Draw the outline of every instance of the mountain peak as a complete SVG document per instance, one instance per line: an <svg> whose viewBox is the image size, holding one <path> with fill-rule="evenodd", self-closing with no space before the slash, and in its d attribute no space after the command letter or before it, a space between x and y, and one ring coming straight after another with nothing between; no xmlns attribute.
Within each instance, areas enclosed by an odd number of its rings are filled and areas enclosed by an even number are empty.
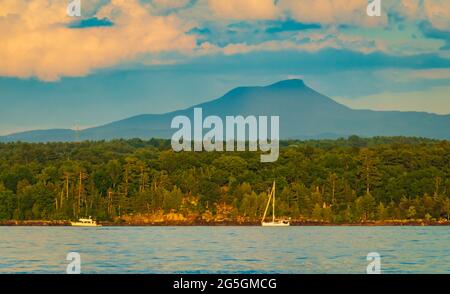
<svg viewBox="0 0 450 294"><path fill-rule="evenodd" d="M141 115L114 122L101 126L82 130L76 135L73 130L54 130L32 131L0 137L0 142L20 141L31 142L41 142L85 140L106 140L122 138L171 138L174 131L171 127L171 120L177 115L183 115L191 119L194 107L202 107L204 115L215 115L221 118L228 116L278 116L280 120L280 139L299 138L319 138L343 136L354 134L361 136L411 136L443 139L448 140L450 136L448 125L450 125L450 115L440 116L431 114L407 112L360 110L354 110L342 105L310 88L301 79L288 79L267 86L241 87L235 88L220 98L181 110L165 114Z"/></svg>
<svg viewBox="0 0 450 294"><path fill-rule="evenodd" d="M287 79L289 80L284 80L280 81L268 86L270 88L278 88L276 89L285 88L290 88L288 89L297 88L302 88L306 87L306 86L303 80L299 79Z"/></svg>

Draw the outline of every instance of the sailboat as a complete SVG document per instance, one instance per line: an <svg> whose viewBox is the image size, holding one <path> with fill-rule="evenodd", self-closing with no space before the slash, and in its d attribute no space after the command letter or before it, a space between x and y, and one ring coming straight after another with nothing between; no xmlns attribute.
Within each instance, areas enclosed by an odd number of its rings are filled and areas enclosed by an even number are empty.
<svg viewBox="0 0 450 294"><path fill-rule="evenodd" d="M290 225L290 219L276 219L275 216L275 182L274 180L273 185L271 191L269 194L268 202L267 203L263 217L261 222L262 226L269 227L285 227ZM268 209L271 201L272 201L272 220L268 222L265 221Z"/></svg>

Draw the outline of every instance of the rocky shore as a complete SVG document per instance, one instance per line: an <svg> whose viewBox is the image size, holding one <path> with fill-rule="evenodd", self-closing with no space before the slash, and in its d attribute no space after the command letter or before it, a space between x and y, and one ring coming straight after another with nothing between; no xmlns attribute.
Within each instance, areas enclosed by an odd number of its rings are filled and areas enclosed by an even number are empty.
<svg viewBox="0 0 450 294"><path fill-rule="evenodd" d="M191 220L148 220L144 221L134 220L133 221L120 219L115 221L98 221L103 226L260 226L260 221L233 221L227 220L221 221ZM370 221L367 221L355 223L333 223L321 221L309 220L291 220L291 226L450 226L450 221L443 220L437 221L407 220ZM0 226L70 226L70 221L66 220L4 220L0 222Z"/></svg>

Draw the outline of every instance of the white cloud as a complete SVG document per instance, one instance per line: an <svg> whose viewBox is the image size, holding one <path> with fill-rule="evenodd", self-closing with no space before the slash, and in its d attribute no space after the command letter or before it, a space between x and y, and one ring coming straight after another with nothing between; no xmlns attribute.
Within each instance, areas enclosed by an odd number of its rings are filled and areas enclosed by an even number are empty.
<svg viewBox="0 0 450 294"><path fill-rule="evenodd" d="M107 17L115 23L113 27L96 27L80 29L73 29L66 27L73 19L65 15L66 3L62 1L53 1L37 0L30 2L26 1L4 0L1 4L2 9L0 15L0 75L7 76L29 77L34 76L47 81L56 80L62 76L80 76L85 75L97 68L109 67L120 63L132 60L143 54L171 51L192 51L196 45L194 36L184 34L189 28L175 16L153 16L148 8L143 6L136 0L113 0L108 4L102 7L96 16L100 18Z"/></svg>

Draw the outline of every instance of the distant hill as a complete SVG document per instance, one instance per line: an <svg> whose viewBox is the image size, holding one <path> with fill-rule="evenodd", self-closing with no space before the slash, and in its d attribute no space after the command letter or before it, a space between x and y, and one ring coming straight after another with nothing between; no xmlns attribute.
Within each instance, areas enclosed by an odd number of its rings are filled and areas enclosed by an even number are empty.
<svg viewBox="0 0 450 294"><path fill-rule="evenodd" d="M170 126L172 118L177 115L193 116L193 107L199 107L203 108L203 116L216 115L223 117L227 115L280 115L280 135L282 139L311 139L334 138L343 136L356 135L369 137L376 136L410 136L440 139L450 139L450 115L441 115L419 112L356 110L344 106L306 86L302 80L293 79L283 81L264 87L241 87L233 89L221 98L185 109L163 114L147 114L135 116L108 124L83 130L77 133L73 130L57 129L22 132L0 137L0 141L6 142L11 141L43 142L58 141L93 140L124 138L170 138L174 131Z"/></svg>

